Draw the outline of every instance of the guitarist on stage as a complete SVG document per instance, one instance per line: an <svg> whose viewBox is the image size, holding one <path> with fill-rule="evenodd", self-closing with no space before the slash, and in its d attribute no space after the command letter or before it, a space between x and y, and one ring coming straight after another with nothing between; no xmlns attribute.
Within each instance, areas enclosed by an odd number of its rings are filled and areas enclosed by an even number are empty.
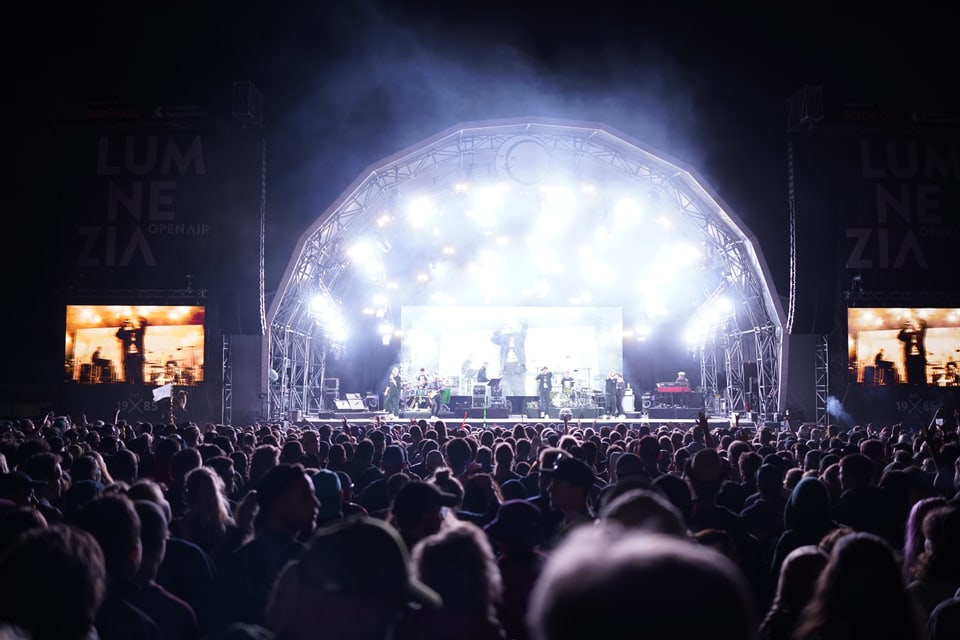
<svg viewBox="0 0 960 640"><path fill-rule="evenodd" d="M438 417L442 406L442 392L445 386L439 375L434 375L428 384L427 391L427 398L429 402L431 411L431 417Z"/></svg>

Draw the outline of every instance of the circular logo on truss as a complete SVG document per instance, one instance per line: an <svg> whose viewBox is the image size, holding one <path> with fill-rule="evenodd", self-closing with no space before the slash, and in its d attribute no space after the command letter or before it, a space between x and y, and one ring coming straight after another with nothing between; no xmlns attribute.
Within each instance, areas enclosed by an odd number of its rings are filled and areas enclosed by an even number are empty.
<svg viewBox="0 0 960 640"><path fill-rule="evenodd" d="M551 163L550 151L536 138L532 136L515 136L503 143L497 152L496 167L501 178L508 179L522 185L535 185L544 179L550 171Z"/></svg>

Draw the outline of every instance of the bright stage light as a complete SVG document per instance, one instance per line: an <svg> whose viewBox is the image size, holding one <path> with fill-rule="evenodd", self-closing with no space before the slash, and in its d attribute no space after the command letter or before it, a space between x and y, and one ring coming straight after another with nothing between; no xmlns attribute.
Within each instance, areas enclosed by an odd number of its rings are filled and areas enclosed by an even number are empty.
<svg viewBox="0 0 960 640"><path fill-rule="evenodd" d="M669 250L675 264L682 266L687 266L695 263L703 256L698 247L685 242L680 242L672 245Z"/></svg>
<svg viewBox="0 0 960 640"><path fill-rule="evenodd" d="M633 334L637 341L640 342L644 341L649 338L652 333L652 328L648 325L643 324L635 327Z"/></svg>
<svg viewBox="0 0 960 640"><path fill-rule="evenodd" d="M428 360L436 356L437 350L436 340L430 333L419 330L410 330L404 338L404 343L409 346L410 352L422 356L424 360Z"/></svg>
<svg viewBox="0 0 960 640"><path fill-rule="evenodd" d="M505 201L505 195L509 189L509 185L499 185L495 187L485 187L478 189L474 198L475 209L480 213L489 214L502 209Z"/></svg>
<svg viewBox="0 0 960 640"><path fill-rule="evenodd" d="M416 199L411 202L408 208L408 213L412 227L417 228L423 228L426 224L430 217L432 217L435 211L434 206L430 199L424 196Z"/></svg>
<svg viewBox="0 0 960 640"><path fill-rule="evenodd" d="M609 264L599 261L591 261L584 265L585 270L591 282L603 286L608 286L616 284L617 274Z"/></svg>
<svg viewBox="0 0 960 640"><path fill-rule="evenodd" d="M361 265L366 265L374 257L374 248L370 243L364 240L360 240L353 244L347 252L348 257L356 264Z"/></svg>
<svg viewBox="0 0 960 640"><path fill-rule="evenodd" d="M641 220L641 210L639 205L631 198L622 198L615 203L612 210L614 227L621 230L632 226Z"/></svg>

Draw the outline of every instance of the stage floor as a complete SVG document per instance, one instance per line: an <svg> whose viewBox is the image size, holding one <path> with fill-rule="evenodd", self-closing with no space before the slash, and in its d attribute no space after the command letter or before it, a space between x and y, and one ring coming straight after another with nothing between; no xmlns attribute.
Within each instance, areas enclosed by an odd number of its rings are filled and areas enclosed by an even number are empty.
<svg viewBox="0 0 960 640"><path fill-rule="evenodd" d="M393 424L408 424L423 419L430 425L441 419L448 429L468 425L472 428L491 428L496 426L511 428L517 424L530 425L541 423L545 425L562 426L562 421L556 418L532 418L523 414L509 414L503 417L445 416L438 418L431 418L429 412L407 412L402 416L387 420L385 412L367 411L346 411L335 413L331 416L308 416L299 422L307 422L315 426L325 424L335 427L341 425L344 418L351 424L367 424L372 422L379 416L382 422ZM633 429L646 424L652 428L664 425L688 429L698 422L696 417L652 417L643 413L629 413L623 418L610 418L598 417L571 419L568 424L573 428L614 426L622 422ZM734 426L733 419L728 416L708 416L708 424L713 428ZM741 419L739 424L741 428L755 428L755 423Z"/></svg>

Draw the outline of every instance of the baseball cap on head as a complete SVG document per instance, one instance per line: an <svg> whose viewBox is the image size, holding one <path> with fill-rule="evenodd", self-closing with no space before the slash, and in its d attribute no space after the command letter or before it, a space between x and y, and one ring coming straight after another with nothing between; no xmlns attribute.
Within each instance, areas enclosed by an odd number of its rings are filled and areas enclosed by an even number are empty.
<svg viewBox="0 0 960 640"><path fill-rule="evenodd" d="M394 514L413 514L426 513L439 507L456 507L459 501L458 497L452 494L443 492L435 485L429 482L421 481L412 481L405 485L394 498L392 509Z"/></svg>
<svg viewBox="0 0 960 640"><path fill-rule="evenodd" d="M497 515L485 528L486 532L495 540L509 544L521 546L532 546L541 541L543 535L542 512L536 505L523 499L516 499L503 502L498 509Z"/></svg>
<svg viewBox="0 0 960 640"><path fill-rule="evenodd" d="M350 596L397 596L431 608L439 608L442 604L440 596L413 576L410 571L409 555L404 543L395 529L384 521L366 516L353 516L317 530L305 554L299 562L299 579L302 584L327 592Z"/></svg>
<svg viewBox="0 0 960 640"><path fill-rule="evenodd" d="M562 480L574 485L588 489L594 484L596 478L592 470L583 462L578 459L571 457L560 457L556 461L551 469L544 469L541 473L555 480Z"/></svg>
<svg viewBox="0 0 960 640"><path fill-rule="evenodd" d="M340 478L336 472L328 469L318 469L312 477L315 494L320 503L318 518L331 517L341 513L341 492L342 490Z"/></svg>
<svg viewBox="0 0 960 640"><path fill-rule="evenodd" d="M16 493L30 489L39 489L44 487L48 484L43 481L36 481L29 475L22 471L14 471L0 475L0 494L8 498L12 493Z"/></svg>

